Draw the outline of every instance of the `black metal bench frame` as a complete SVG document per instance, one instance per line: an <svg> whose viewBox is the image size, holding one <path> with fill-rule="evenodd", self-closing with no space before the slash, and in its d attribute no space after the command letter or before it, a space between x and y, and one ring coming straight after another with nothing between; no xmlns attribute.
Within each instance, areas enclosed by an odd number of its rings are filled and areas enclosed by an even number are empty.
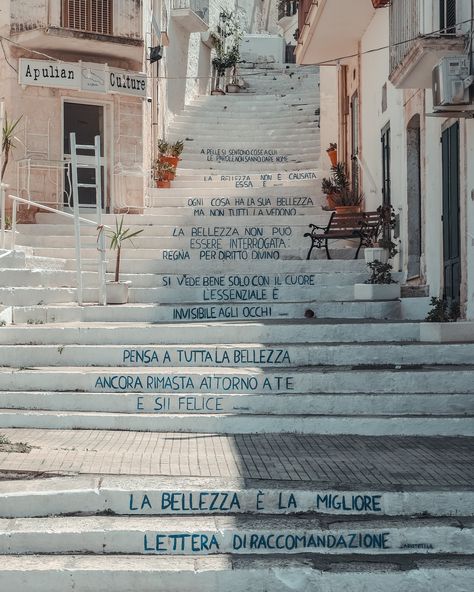
<svg viewBox="0 0 474 592"><path fill-rule="evenodd" d="M381 231L382 219L379 212L375 211L371 212L367 212L348 214L346 213L340 214L333 212L326 227L313 224L309 224L310 232L305 233L303 237L308 237L312 240L306 259L309 260L314 248L325 248L327 259L331 259L328 242L330 239L337 240L350 239L359 240L359 244L353 259L357 259L361 248L364 247L371 247L377 239Z"/></svg>

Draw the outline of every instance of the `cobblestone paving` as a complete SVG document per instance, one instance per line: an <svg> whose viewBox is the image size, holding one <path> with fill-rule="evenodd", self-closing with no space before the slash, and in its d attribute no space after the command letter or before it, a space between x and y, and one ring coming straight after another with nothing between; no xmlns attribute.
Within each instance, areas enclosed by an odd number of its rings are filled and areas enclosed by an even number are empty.
<svg viewBox="0 0 474 592"><path fill-rule="evenodd" d="M0 453L0 471L25 471L63 473L133 475L162 475L204 477L237 477L255 479L302 481L316 481L322 484L358 484L375 487L395 486L412 487L472 487L474 483L474 438L321 436L269 434L247 435L214 435L86 430L1 429L12 442L26 442L35 447L29 454Z"/></svg>

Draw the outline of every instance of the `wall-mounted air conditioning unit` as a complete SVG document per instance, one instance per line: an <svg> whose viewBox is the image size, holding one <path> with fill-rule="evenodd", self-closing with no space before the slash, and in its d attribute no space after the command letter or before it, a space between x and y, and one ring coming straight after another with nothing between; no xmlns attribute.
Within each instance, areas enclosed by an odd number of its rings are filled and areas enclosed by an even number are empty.
<svg viewBox="0 0 474 592"><path fill-rule="evenodd" d="M470 65L468 56L463 55L442 58L433 71L433 102L434 110L441 110L452 109L458 107L464 109L470 104L470 88L473 79L470 75Z"/></svg>

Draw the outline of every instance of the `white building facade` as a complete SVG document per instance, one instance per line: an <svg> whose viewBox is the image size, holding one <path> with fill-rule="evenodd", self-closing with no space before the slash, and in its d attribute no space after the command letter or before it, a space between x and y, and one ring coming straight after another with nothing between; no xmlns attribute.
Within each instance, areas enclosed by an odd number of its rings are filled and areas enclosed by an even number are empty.
<svg viewBox="0 0 474 592"><path fill-rule="evenodd" d="M448 105L435 109L433 105L432 71L442 58L465 56L472 67L472 33L474 6L470 0L368 0L331 2L322 0L317 3L300 5L297 57L299 63L321 63L321 131L323 152L329 142L337 142L339 159L348 165L353 183L358 183L364 192L366 210L372 210L382 203L391 203L397 215L395 234L399 249L396 264L406 275L406 284L423 293L460 303L462 316L474 319L474 153L473 90L467 90L468 103L452 107ZM324 153L321 162L329 162Z"/></svg>

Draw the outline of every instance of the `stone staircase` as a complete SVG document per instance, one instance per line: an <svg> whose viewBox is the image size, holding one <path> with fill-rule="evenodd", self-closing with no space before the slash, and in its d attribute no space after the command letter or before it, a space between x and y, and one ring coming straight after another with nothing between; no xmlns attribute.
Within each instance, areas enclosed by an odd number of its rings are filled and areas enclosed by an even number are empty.
<svg viewBox="0 0 474 592"><path fill-rule="evenodd" d="M193 591L266 592L400 590L465 592L474 588L473 477L469 456L473 437L474 339L431 342L422 323L404 320L402 302L358 302L353 299L353 284L366 279L365 262L353 260L354 246L345 242L333 248L334 260L305 260L307 248L303 235L309 223L325 223L319 186L318 69L290 67L283 70L257 69L247 71L248 92L243 95L199 98L175 120L168 138L187 138L178 176L170 190L150 188L145 213L125 215L126 225L144 231L123 254L122 278L133 282L128 306L97 306L96 237L93 229L82 230L86 306L74 305L75 281L72 226L49 214L38 214L36 225L21 225L18 241L25 255L1 268L0 304L13 307L13 325L0 327L0 432L35 443L36 433L53 433L52 457L66 456L56 476L45 479L0 482L0 578L2 591L69 592ZM73 455L101 450L101 442L115 438L118 430L124 439L102 463L75 473ZM124 468L115 459L128 444L127 432L132 432L141 455ZM0 451L0 467L30 472L27 461ZM227 473L206 469L206 441ZM158 456L183 470L155 468ZM307 473L298 468L295 457L306 458ZM150 443L157 432L164 437L163 447ZM235 453L231 465L225 444ZM105 215L104 223L112 224L115 216ZM273 469L280 462L284 470L276 475Z"/></svg>

